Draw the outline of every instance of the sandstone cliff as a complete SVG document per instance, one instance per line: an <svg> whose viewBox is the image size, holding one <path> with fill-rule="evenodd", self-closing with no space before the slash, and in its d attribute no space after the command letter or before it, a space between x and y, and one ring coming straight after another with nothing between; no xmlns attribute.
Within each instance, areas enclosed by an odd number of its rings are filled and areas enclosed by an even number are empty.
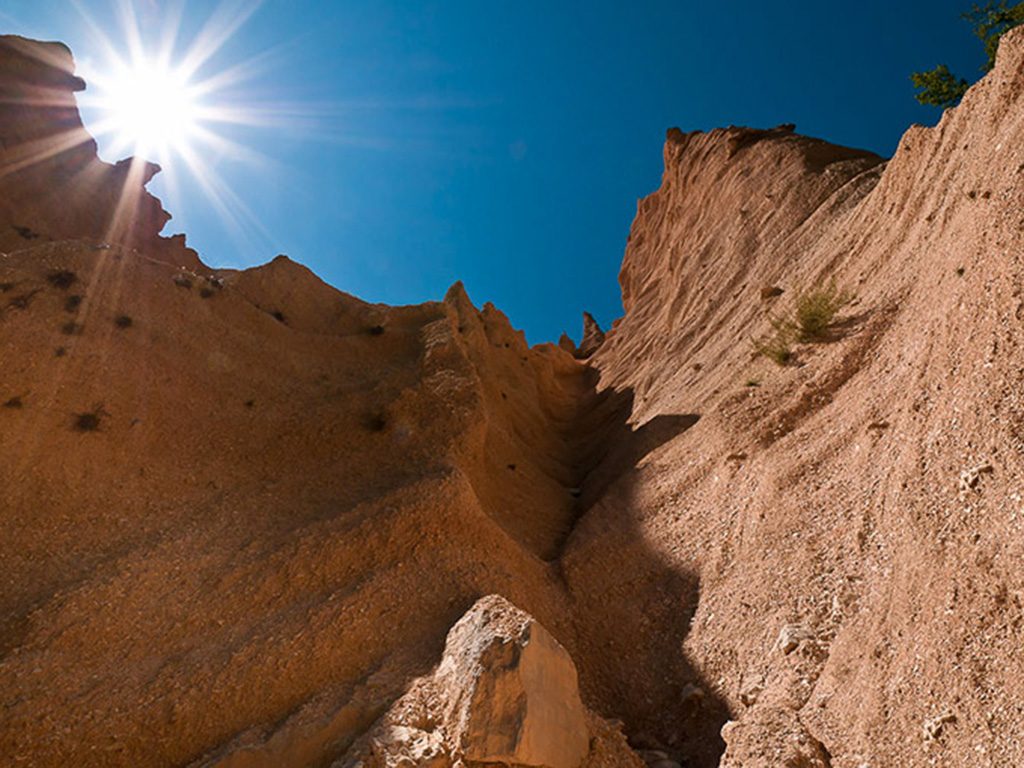
<svg viewBox="0 0 1024 768"><path fill-rule="evenodd" d="M1024 762L1022 461L1021 330L1024 306L1024 29L1005 36L996 68L932 129L911 128L891 161L800 136L789 127L668 134L662 187L640 203L620 276L626 313L585 362L553 344L530 348L495 307L475 308L459 284L441 301L408 308L369 304L337 291L285 257L246 272L208 269L179 240L159 237L167 215L143 187L154 168L100 163L73 106L80 83L63 46L0 39L0 174L0 404L0 573L0 756L11 765L302 766L353 763L449 765L465 756L571 761L586 748L585 765L727 766L1012 765ZM780 367L753 353L751 342L801 289L833 279L857 294L826 343L798 344L795 364ZM463 697L508 702L520 735L475 753ZM475 696L492 673L484 657L527 670L525 637L539 637L558 682L554 699L525 672L501 676L515 696ZM530 727L522 701L556 709L572 749L556 750ZM491 632L478 599L500 594L503 618Z"/></svg>

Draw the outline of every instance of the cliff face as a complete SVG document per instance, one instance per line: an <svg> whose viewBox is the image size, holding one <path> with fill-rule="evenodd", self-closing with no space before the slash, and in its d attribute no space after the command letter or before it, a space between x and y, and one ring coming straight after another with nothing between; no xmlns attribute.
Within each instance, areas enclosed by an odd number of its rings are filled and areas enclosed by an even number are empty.
<svg viewBox="0 0 1024 768"><path fill-rule="evenodd" d="M179 241L158 236L167 216L143 187L152 170L101 164L74 111L72 62L64 47L0 39L4 184L0 191L1 464L0 755L30 765L388 765L403 758L441 767L459 759L464 739L430 714L447 632L482 595L500 594L543 624L547 644L575 662L591 747L584 766L637 765L618 731L653 765L674 759L692 766L1011 765L1024 762L1022 635L1022 323L1024 309L1024 29L1005 37L997 66L935 129L911 128L892 161L796 135L790 127L668 134L662 187L639 204L621 274L625 314L585 363L551 344L530 348L495 307L475 308L459 284L440 302L397 308L361 303L284 257L246 272L208 269ZM753 353L751 343L802 289L834 280L857 294L826 343L796 345L796 363L781 368Z"/></svg>
<svg viewBox="0 0 1024 768"><path fill-rule="evenodd" d="M693 412L703 416L694 428L647 459L631 494L614 506L631 509L677 567L700 574L700 606L683 647L730 707L740 725L725 731L735 765L778 764L765 757L791 736L787 721L825 745L833 766L1015 764L1024 739L1016 712L1024 698L1020 655L1022 592L1020 377L1024 224L1024 29L1004 38L997 68L933 129L913 127L888 164L783 133L729 130L686 136L670 132L662 187L639 204L621 274L627 314L593 360L605 385L637 392L632 421L643 425L666 413ZM829 343L798 345L796 365L780 367L752 353L751 338L764 333L795 291L834 280L857 295ZM805 637L793 652L779 650L786 626Z"/></svg>

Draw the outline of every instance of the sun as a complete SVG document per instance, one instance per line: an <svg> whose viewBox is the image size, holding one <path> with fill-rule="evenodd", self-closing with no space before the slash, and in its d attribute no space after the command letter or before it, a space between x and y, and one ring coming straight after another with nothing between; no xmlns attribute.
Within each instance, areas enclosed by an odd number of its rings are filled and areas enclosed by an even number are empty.
<svg viewBox="0 0 1024 768"><path fill-rule="evenodd" d="M77 99L84 125L95 140L100 157L107 162L143 161L156 164L162 172L158 183L161 196L177 214L187 208L215 211L230 233L248 241L254 231L271 241L262 224L221 174L240 163L266 167L272 162L252 144L260 139L255 131L290 128L292 108L287 103L270 100L259 76L276 62L277 46L261 50L249 59L235 58L243 46L232 46L233 56L225 47L259 7L261 0L216 0L189 7L193 20L187 38L182 24L188 0L160 3L149 0L110 0L110 12L101 24L76 0L72 1L88 35L88 52L76 65L88 87Z"/></svg>
<svg viewBox="0 0 1024 768"><path fill-rule="evenodd" d="M116 20L117 38L108 37L109 21L101 25L76 1L75 5L92 38L91 54L78 67L89 86L78 102L88 110L88 126L108 155L127 154L168 167L195 166L205 151L229 152L236 148L224 132L233 126L254 124L254 114L238 103L238 87L255 73L246 62L225 62L221 54L225 46L258 8L260 0L225 0L203 5L208 16L189 41L181 38L185 2L158 4L137 0L109 0Z"/></svg>
<svg viewBox="0 0 1024 768"><path fill-rule="evenodd" d="M133 155L166 162L173 155L188 155L203 132L204 108L199 87L190 82L186 73L154 60L140 59L129 62L118 62L111 71L100 76L95 84L96 92L93 104L100 114L105 130L109 132L118 146L130 150Z"/></svg>

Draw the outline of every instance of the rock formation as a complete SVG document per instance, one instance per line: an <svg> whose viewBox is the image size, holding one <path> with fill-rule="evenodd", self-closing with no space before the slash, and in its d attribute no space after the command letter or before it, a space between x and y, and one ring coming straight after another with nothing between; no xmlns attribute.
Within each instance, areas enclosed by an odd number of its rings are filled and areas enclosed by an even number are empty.
<svg viewBox="0 0 1024 768"><path fill-rule="evenodd" d="M583 334L581 342L575 353L576 357L580 359L588 358L598 350L605 340L605 335L597 322L589 312L583 312Z"/></svg>
<svg viewBox="0 0 1024 768"><path fill-rule="evenodd" d="M567 352L575 357L577 352L577 347L574 341L567 334L563 332L558 341L558 347Z"/></svg>
<svg viewBox="0 0 1024 768"><path fill-rule="evenodd" d="M73 65L65 47L3 37L0 58L3 184L0 188L0 489L0 755L10 765L153 766L471 765L474 758L567 766L832 766L1018 765L1024 762L1024 627L1024 441L1024 344L1024 28L1004 36L996 67L934 128L911 127L890 161L779 129L668 133L662 187L638 204L620 277L626 313L583 363L553 344L530 347L495 307L475 308L459 283L440 301L405 308L369 304L335 290L286 257L244 272L206 268L180 240L159 237L166 215L143 187L153 168L101 164L75 113ZM802 290L832 282L856 292L825 340L794 342L794 364L777 366L751 347Z"/></svg>

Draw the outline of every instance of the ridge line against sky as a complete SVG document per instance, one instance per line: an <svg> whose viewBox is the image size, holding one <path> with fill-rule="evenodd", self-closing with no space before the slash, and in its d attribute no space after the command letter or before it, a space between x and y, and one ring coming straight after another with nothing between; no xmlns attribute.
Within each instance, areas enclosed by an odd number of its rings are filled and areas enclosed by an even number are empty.
<svg viewBox="0 0 1024 768"><path fill-rule="evenodd" d="M123 20L129 7L146 53L166 47L173 61L205 34L220 44L196 70L199 77L220 79L213 106L238 118L214 125L219 141L191 150L198 174L171 159L150 186L174 217L164 232L184 232L206 262L215 266L252 267L283 251L338 288L367 300L399 305L439 299L451 283L461 279L477 305L490 300L535 342L554 340L563 329L579 339L581 311L590 310L605 328L622 312L616 278L637 200L659 187L665 128L704 129L733 124L767 127L794 121L800 132L889 155L911 122L935 123L939 111L916 104L908 74L946 61L954 71L977 74L984 57L960 15L969 2L868 2L843 7L800 1L778 8L744 0L723 8L702 3L452 2L199 2L11 0L0 15L6 32L68 42L90 87L82 101L85 125L92 130L102 119L88 101L109 63L101 39L122 56L130 48ZM113 138L98 137L102 158L120 160Z"/></svg>

